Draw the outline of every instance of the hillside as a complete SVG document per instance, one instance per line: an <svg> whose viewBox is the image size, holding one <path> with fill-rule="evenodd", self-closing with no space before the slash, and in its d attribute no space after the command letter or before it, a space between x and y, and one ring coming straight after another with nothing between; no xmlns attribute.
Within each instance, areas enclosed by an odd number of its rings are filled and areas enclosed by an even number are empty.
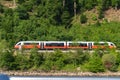
<svg viewBox="0 0 120 80"><path fill-rule="evenodd" d="M112 21L116 21L120 22L120 9L116 10L112 8L113 9L109 9L105 11L105 17L109 22Z"/></svg>
<svg viewBox="0 0 120 80"><path fill-rule="evenodd" d="M1 3L0 8L0 32L1 30L0 37L1 35L0 40L7 40L9 45L9 46L13 46L16 42L23 40L66 40L64 41L71 40L69 41L74 40L93 41L111 41L117 43L119 42L119 32L120 10L120 6L119 2L113 2L116 0L107 0L100 2L96 0L81 1L77 0L76 1L72 0L71 1L67 0L60 0L62 1L56 0L51 1L49 0L42 0L44 1L36 0L1 0L0 3ZM100 28L95 28L97 27L102 27ZM97 30L96 32L93 30ZM100 32L104 31L104 33Z"/></svg>
<svg viewBox="0 0 120 80"><path fill-rule="evenodd" d="M10 8L14 8L18 6L15 5L18 4L13 2L14 1L3 1L1 0L0 3L6 7Z"/></svg>
<svg viewBox="0 0 120 80"><path fill-rule="evenodd" d="M104 13L104 18L108 20L108 22L113 21L118 21L119 23L120 19L120 15L119 17L120 13L120 9L114 9L116 8L112 9L114 8L111 8L107 9ZM17 1L7 1L1 0L3 1L0 1L1 4L9 8L16 8L18 4ZM84 12L87 13L87 18L90 19L90 22L94 22L93 20L91 21L91 19L93 15L98 16L99 13L97 9L95 8L89 11ZM89 22L89 21L88 20L88 22Z"/></svg>

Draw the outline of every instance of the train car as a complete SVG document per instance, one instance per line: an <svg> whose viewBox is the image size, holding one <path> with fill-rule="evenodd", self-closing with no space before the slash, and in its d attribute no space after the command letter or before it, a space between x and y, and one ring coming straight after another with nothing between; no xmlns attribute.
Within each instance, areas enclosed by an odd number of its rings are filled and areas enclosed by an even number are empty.
<svg viewBox="0 0 120 80"><path fill-rule="evenodd" d="M94 42L92 48L93 49L102 48L100 49L111 48L116 48L115 44L111 42Z"/></svg>
<svg viewBox="0 0 120 80"><path fill-rule="evenodd" d="M70 49L80 49L78 48L85 49L92 49L93 42L89 42L79 41L72 42L74 41L68 41L67 44L67 48Z"/></svg>
<svg viewBox="0 0 120 80"><path fill-rule="evenodd" d="M78 41L74 42L72 41L68 41L67 44L67 48L70 49L76 49L80 48L85 50L90 49L99 49L97 48L101 49L112 48L116 48L115 44L111 42L98 42L86 41L87 42L83 41Z"/></svg>
<svg viewBox="0 0 120 80"><path fill-rule="evenodd" d="M66 41L21 41L17 43L14 47L16 49L20 49L18 50L24 49L28 49L37 48L41 50L45 50L46 49L50 50L55 49L66 49Z"/></svg>
<svg viewBox="0 0 120 80"><path fill-rule="evenodd" d="M14 47L16 49L20 49L18 50L24 49L28 49L37 48L41 50L45 50L49 49L47 50L58 49L80 49L78 48L82 49L86 49L84 50L89 49L95 49L102 48L100 49L111 48L116 48L115 44L111 42L99 42L85 41L74 41L76 42L72 41L21 41L17 43Z"/></svg>

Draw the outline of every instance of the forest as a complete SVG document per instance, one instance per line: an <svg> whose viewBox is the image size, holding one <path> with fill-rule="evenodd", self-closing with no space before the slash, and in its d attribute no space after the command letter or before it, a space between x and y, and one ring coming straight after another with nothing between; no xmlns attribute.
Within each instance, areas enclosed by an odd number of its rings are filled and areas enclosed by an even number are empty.
<svg viewBox="0 0 120 80"><path fill-rule="evenodd" d="M74 69L79 66L82 65L81 69L84 70L84 68L88 70L88 71L97 72L103 72L107 70L114 71L119 71L120 62L119 53L115 52L114 50L109 52L110 54L103 52L102 53L98 51L95 53L90 57L88 53L83 53L79 50L74 54L75 53L65 54L63 56L63 52L57 51L54 53L49 54L45 55L41 54L36 54L37 52L33 50L29 56L22 56L21 54L15 55L11 52L7 51L7 50L2 52L3 49L8 49L12 50L15 44L19 41L24 41L28 40L33 41L31 40L38 41L110 41L116 44L117 48L120 48L120 22L118 21L108 21L108 20L103 17L105 17L104 12L109 9L112 8L116 10L120 10L120 0L2 0L0 2L0 51L1 49L0 59L3 63L0 63L0 68L10 70L18 70L33 69L48 70L48 71L53 69L57 70L61 70ZM93 14L91 20L93 21L89 22L88 21L89 17L85 13L86 11L90 11L94 8L97 12L97 14ZM4 5L3 2L13 3L13 1L15 1L15 6L14 8L10 8ZM33 65L32 65L28 62L32 62ZM109 60L106 60L106 56L107 58ZM95 54L97 53L101 53L99 54Z"/></svg>

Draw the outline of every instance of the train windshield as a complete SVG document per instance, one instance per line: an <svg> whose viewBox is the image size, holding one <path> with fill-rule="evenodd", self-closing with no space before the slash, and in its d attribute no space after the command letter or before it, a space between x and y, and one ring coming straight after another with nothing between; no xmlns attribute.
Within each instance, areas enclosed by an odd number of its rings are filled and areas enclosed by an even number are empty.
<svg viewBox="0 0 120 80"><path fill-rule="evenodd" d="M114 43L110 43L111 46L115 46L115 44Z"/></svg>
<svg viewBox="0 0 120 80"><path fill-rule="evenodd" d="M17 45L21 45L20 41L19 43L15 44Z"/></svg>

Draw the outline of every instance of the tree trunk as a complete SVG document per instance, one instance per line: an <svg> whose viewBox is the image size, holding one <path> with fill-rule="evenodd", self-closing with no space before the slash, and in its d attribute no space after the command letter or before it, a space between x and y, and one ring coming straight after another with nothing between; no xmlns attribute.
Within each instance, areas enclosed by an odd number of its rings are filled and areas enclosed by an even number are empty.
<svg viewBox="0 0 120 80"><path fill-rule="evenodd" d="M63 0L63 7L65 7L65 0Z"/></svg>
<svg viewBox="0 0 120 80"><path fill-rule="evenodd" d="M76 0L74 0L74 16L76 19Z"/></svg>

